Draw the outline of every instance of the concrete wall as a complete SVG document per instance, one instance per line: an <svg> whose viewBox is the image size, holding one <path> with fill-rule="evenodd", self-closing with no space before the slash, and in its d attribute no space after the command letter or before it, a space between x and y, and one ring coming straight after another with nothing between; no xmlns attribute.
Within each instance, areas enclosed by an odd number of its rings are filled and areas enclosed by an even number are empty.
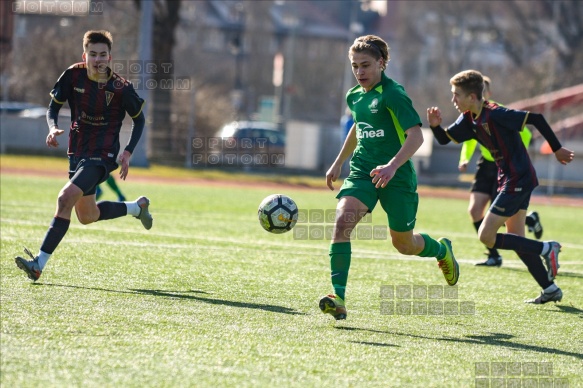
<svg viewBox="0 0 583 388"><path fill-rule="evenodd" d="M285 167L294 169L311 170L317 170L319 162L320 144L321 137L320 135L321 127L314 123L298 121L289 121L286 125Z"/></svg>

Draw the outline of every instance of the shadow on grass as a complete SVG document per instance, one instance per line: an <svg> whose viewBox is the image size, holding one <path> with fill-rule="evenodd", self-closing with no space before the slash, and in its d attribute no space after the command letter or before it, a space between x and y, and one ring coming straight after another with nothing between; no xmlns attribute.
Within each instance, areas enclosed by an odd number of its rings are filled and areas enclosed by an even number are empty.
<svg viewBox="0 0 583 388"><path fill-rule="evenodd" d="M148 294L156 296L160 296L183 299L190 299L199 301L210 304L231 306L232 307L256 309L273 312L294 315L307 315L293 309L281 306L275 305L242 302L202 297L191 295L178 294L183 291L177 291L177 293L173 291L151 290L132 289L132 291L143 294Z"/></svg>
<svg viewBox="0 0 583 388"><path fill-rule="evenodd" d="M561 311L553 310L547 310L545 311L556 312L560 312L574 314L579 317L583 319L583 310L575 307L571 305L572 306L560 305L556 305L556 307Z"/></svg>
<svg viewBox="0 0 583 388"><path fill-rule="evenodd" d="M583 278L583 274L577 272L559 271L557 277L560 280L561 277L565 278L569 277L570 278ZM524 268L503 267L501 269L518 272L528 273L528 269L524 266Z"/></svg>
<svg viewBox="0 0 583 388"><path fill-rule="evenodd" d="M391 344L385 343L374 342L364 341L347 341L349 342L359 344L367 345L371 346L384 347L401 347L398 345Z"/></svg>
<svg viewBox="0 0 583 388"><path fill-rule="evenodd" d="M202 297L188 294L208 294L207 292L199 290L179 291L150 290L140 289L130 289L129 291L108 289L93 287L85 287L68 285L45 283L31 283L35 286L48 286L101 291L136 295L141 294L166 297L171 298L193 300L200 301L206 303L218 305L224 305L233 307L257 309L267 311L292 315L307 315L292 309L282 306L254 303L249 303Z"/></svg>
<svg viewBox="0 0 583 388"><path fill-rule="evenodd" d="M372 329L349 327L334 327L339 330L360 331L365 331L375 333L381 333L387 335L403 336L408 337L432 340L481 345L490 346L497 346L521 350L552 354L556 354L574 357L579 359L583 359L583 353L578 353L565 351L558 349L540 346L529 345L510 341L515 335L500 333L490 333L487 335L467 335L459 338L451 337L434 337L389 331L376 330Z"/></svg>
<svg viewBox="0 0 583 388"><path fill-rule="evenodd" d="M78 289L84 289L89 290L102 291L116 293L134 294L141 293L140 290L132 290L128 291L109 289L102 288L96 287L86 287L60 284L46 283L39 282L35 282L30 284L33 286L45 286L58 287ZM188 291L175 291L178 292L187 292L203 294L209 294L208 292L200 290L192 290Z"/></svg>
<svg viewBox="0 0 583 388"><path fill-rule="evenodd" d="M400 347L400 345L391 344L387 343L374 342L364 341L355 341L351 340L347 342L372 346L383 347ZM339 330L354 331L365 331L369 332L382 334L386 334L386 332L372 329L365 329L343 326L335 326L334 328Z"/></svg>

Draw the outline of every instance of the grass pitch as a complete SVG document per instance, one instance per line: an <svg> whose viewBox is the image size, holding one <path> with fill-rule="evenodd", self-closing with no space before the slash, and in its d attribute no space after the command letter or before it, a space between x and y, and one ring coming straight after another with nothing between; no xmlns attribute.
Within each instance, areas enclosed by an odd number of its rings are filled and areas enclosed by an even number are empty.
<svg viewBox="0 0 583 388"><path fill-rule="evenodd" d="M129 180L119 184L128 198L148 195L155 226L148 232L132 216L83 226L74 217L68 233L35 285L15 266L13 258L26 246L37 252L54 211L56 196L66 178L20 176L2 173L1 182L1 282L0 385L4 387L63 386L104 387L244 387L401 386L405 387L488 386L482 384L549 383L583 387L583 242L583 210L579 208L536 205L545 229L543 237L560 241L563 245L557 282L564 292L563 303L539 306L525 305L522 300L536 296L540 289L513 252L505 252L502 268L476 268L472 264L485 256L466 213L467 201L421 197L416 230L451 238L460 266L460 281L453 291L446 284L434 260L399 255L386 238L367 238L366 228L352 243L353 257L347 292L348 321L336 322L317 308L319 297L330 292L328 242L316 233L332 224L301 224L314 234L308 238L296 234L272 235L262 230L256 218L257 206L266 195L281 191L295 199L301 209L317 212L336 208L333 192L283 188L160 184L157 180L132 182L131 170ZM366 226L382 226L386 221L380 207ZM104 199L115 197L104 185Z"/></svg>

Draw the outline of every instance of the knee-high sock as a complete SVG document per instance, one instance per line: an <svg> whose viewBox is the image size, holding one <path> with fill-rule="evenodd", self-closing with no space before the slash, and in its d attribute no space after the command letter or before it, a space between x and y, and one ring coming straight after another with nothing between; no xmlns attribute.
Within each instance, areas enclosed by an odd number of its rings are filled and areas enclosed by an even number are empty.
<svg viewBox="0 0 583 388"><path fill-rule="evenodd" d="M102 201L96 204L100 210L100 214L98 220L98 221L112 219L121 217L127 215L127 207L125 203L121 202Z"/></svg>
<svg viewBox="0 0 583 388"><path fill-rule="evenodd" d="M544 244L541 242L512 234L502 234L498 233L496 237L495 248L514 250L525 264L533 277L542 288L545 289L554 283L548 280L547 271L540 257Z"/></svg>
<svg viewBox="0 0 583 388"><path fill-rule="evenodd" d="M538 241L525 238L514 234L504 233L497 233L496 240L493 248L503 249L508 250L513 250L520 254L521 253L532 254L538 256L540 255L543 249L543 243Z"/></svg>
<svg viewBox="0 0 583 388"><path fill-rule="evenodd" d="M351 259L351 242L342 242L340 243L332 243L329 250L331 273L331 281L335 292L340 298L345 299L345 293L350 265Z"/></svg>
<svg viewBox="0 0 583 388"><path fill-rule="evenodd" d="M40 250L48 254L52 254L59 244L65 235L68 229L70 224L70 220L54 216L50 226L46 233L45 237L41 246Z"/></svg>
<svg viewBox="0 0 583 388"><path fill-rule="evenodd" d="M424 240L425 244L424 249L417 256L424 257L435 257L439 260L445 257L446 250L444 246L440 243L428 235L424 233L420 233L420 234Z"/></svg>
<svg viewBox="0 0 583 388"><path fill-rule="evenodd" d="M542 289L545 289L551 285L554 281L549 281L547 271L542 261L538 255L523 253L517 253L518 255L527 267L529 271L533 277L537 282Z"/></svg>

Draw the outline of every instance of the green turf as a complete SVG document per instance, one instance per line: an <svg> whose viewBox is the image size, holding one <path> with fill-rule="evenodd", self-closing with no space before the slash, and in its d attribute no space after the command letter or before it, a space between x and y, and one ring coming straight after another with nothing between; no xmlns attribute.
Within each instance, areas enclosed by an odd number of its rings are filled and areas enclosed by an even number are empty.
<svg viewBox="0 0 583 388"><path fill-rule="evenodd" d="M56 195L65 181L54 178L7 175L1 176L1 342L0 386L5 387L189 387L289 387L482 386L484 372L499 377L500 367L521 367L522 375L512 377L524 383L548 379L574 387L583 386L583 279L583 212L580 208L538 206L547 237L562 241L561 271L557 281L565 293L562 304L538 306L524 305L523 300L537 295L539 288L513 252L505 252L502 269L476 268L471 264L484 256L466 213L467 201L421 197L417 228L435 237L448 236L453 242L461 273L456 299L380 298L387 289L431 290L446 285L434 259L400 256L387 240L355 240L347 294L348 320L337 323L317 309L318 297L330 291L328 241L294 238L293 232L275 236L262 230L256 218L257 205L268 195L280 191L292 196L301 208L313 211L334 209L336 203L332 192L281 188L208 187L197 185L123 182L120 186L129 199L145 193L150 198L155 227L145 232L139 221L130 217L83 226L75 219L37 284L31 283L12 261L25 245L36 253L54 211ZM463 306L467 313L412 315L400 309L408 302L447 302L449 306ZM384 225L385 219L379 207L368 226ZM390 306L398 307L399 314L387 315ZM106 187L105 199L115 197Z"/></svg>
<svg viewBox="0 0 583 388"><path fill-rule="evenodd" d="M207 168L201 169L179 168L156 164L153 164L147 168L130 166L129 178L156 178L178 180L186 180L201 179L209 181L227 181L236 182L252 180L256 182L273 183L319 188L325 185L325 177L301 175L286 175L270 173L265 170L258 169L251 174L237 169L219 169ZM54 172L66 171L68 167L67 159L62 157L53 157L21 155L0 155L0 165L6 169L27 169L42 173L48 169ZM119 173L119 169L112 174L116 179Z"/></svg>

